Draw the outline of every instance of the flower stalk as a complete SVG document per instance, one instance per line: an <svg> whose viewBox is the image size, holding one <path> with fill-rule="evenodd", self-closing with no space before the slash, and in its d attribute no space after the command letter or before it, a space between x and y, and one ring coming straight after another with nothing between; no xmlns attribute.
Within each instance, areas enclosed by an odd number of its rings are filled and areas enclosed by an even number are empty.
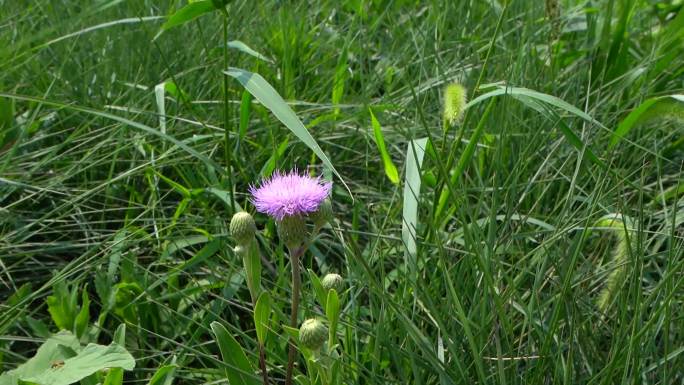
<svg viewBox="0 0 684 385"><path fill-rule="evenodd" d="M298 324L298 312L300 299L301 281L301 275L299 263L300 259L304 252L304 247L301 246L294 249L290 249L292 276L292 300L291 305L290 328L296 328ZM288 361L286 372L286 378L285 385L292 385L292 379L294 366L294 362L296 357L297 351L294 339L291 337L289 342Z"/></svg>

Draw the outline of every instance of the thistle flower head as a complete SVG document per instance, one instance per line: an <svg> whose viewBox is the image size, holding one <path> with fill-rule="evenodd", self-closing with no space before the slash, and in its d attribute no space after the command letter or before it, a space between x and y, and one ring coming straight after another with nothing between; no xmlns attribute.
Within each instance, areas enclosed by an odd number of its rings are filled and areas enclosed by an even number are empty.
<svg viewBox="0 0 684 385"><path fill-rule="evenodd" d="M331 191L332 183L323 181L319 178L314 178L304 174L300 174L296 169L288 173L276 172L269 178L263 181L259 187L251 186L250 191L253 197L252 201L258 211L266 214L281 222L285 217L304 216L317 211L322 202L327 198Z"/></svg>
<svg viewBox="0 0 684 385"><path fill-rule="evenodd" d="M450 123L453 124L460 120L464 112L466 104L466 90L460 83L452 83L445 88L444 95L444 119Z"/></svg>
<svg viewBox="0 0 684 385"><path fill-rule="evenodd" d="M309 319L304 321L300 328L299 338L302 345L307 348L313 350L318 350L322 348L328 337L328 329L318 319Z"/></svg>

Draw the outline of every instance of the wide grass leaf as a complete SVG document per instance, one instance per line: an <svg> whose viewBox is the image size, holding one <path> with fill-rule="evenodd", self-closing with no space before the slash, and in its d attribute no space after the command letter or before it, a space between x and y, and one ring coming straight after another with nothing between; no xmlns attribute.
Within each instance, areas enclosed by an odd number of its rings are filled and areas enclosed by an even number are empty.
<svg viewBox="0 0 684 385"><path fill-rule="evenodd" d="M651 98L646 100L635 109L628 114L620 123L613 133L610 141L609 148L613 147L632 130L635 126L653 119L666 117L667 118L677 118L684 119L684 94L675 94L671 95Z"/></svg>
<svg viewBox="0 0 684 385"><path fill-rule="evenodd" d="M236 79L261 103L267 108L306 145L318 156L324 164L332 170L351 194L350 190L327 156L294 112L274 88L262 77L258 74L237 68L230 68L223 73Z"/></svg>
<svg viewBox="0 0 684 385"><path fill-rule="evenodd" d="M418 223L418 206L420 194L421 180L421 174L420 170L424 156L427 143L427 137L410 141L406 153L406 167L405 182L403 194L402 235L402 240L405 246L405 256L407 265L411 274L411 278L415 279L417 275L417 244L416 239L417 235L416 230Z"/></svg>
<svg viewBox="0 0 684 385"><path fill-rule="evenodd" d="M212 1L208 0L201 0L192 2L183 7L170 16L162 26L160 31L155 37L155 39L161 35L165 31L177 26L184 24L216 9Z"/></svg>

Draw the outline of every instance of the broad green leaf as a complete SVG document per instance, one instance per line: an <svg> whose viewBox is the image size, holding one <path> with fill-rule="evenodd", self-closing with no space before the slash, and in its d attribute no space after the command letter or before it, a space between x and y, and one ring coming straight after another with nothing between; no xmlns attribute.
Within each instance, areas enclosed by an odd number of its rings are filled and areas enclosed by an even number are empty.
<svg viewBox="0 0 684 385"><path fill-rule="evenodd" d="M268 333L270 316L272 312L271 303L271 298L268 292L264 291L259 297L256 303L254 310L254 320L257 337L259 343L264 344Z"/></svg>
<svg viewBox="0 0 684 385"><path fill-rule="evenodd" d="M122 346L125 346L126 332L126 324L122 323L117 328L114 333L112 341Z"/></svg>
<svg viewBox="0 0 684 385"><path fill-rule="evenodd" d="M256 301L260 293L261 287L261 275L262 267L258 244L256 241L252 241L249 245L248 252L243 255L243 264L252 301Z"/></svg>
<svg viewBox="0 0 684 385"><path fill-rule="evenodd" d="M68 358L64 349L59 349L60 344L73 350L79 350L80 346L79 342L75 335L68 331L62 331L47 339L38 349L35 355L24 363L15 369L0 375L0 385L16 385L19 379L28 376L45 371L50 369L53 364L59 362L66 360Z"/></svg>
<svg viewBox="0 0 684 385"><path fill-rule="evenodd" d="M370 108L369 109L371 118L371 122L374 133L375 141L383 163L385 173L391 182L395 184L399 184L399 177L398 172L396 167L392 161L390 156L386 148L384 137L382 133L381 126L379 122Z"/></svg>
<svg viewBox="0 0 684 385"><path fill-rule="evenodd" d="M327 294L321 284L320 279L311 269L308 269L309 277L316 298L320 305L325 309L326 304L327 300Z"/></svg>
<svg viewBox="0 0 684 385"><path fill-rule="evenodd" d="M658 118L676 118L684 120L684 94L675 94L671 95L651 98L646 100L623 119L613 133L610 141L609 148L613 147L632 130L631 129L640 124Z"/></svg>
<svg viewBox="0 0 684 385"><path fill-rule="evenodd" d="M227 43L227 47L232 49L236 49L240 51L255 57L266 62L273 63L273 61L256 51L251 48L243 42L238 40L234 40Z"/></svg>
<svg viewBox="0 0 684 385"><path fill-rule="evenodd" d="M167 21L162 25L161 29L155 37L156 40L163 32L169 29L186 23L198 17L215 10L216 8L211 0L201 0L199 1L195 1L188 4L175 12L175 13L168 17Z"/></svg>
<svg viewBox="0 0 684 385"><path fill-rule="evenodd" d="M72 330L76 315L76 305L72 299L72 296L67 286L64 282L57 282L53 287L53 294L46 298L46 302L48 306L48 311L50 314L52 319L59 329L64 330Z"/></svg>
<svg viewBox="0 0 684 385"><path fill-rule="evenodd" d="M81 380L97 372L106 368L121 368L125 370L132 370L135 365L135 360L126 349L115 343L108 346L93 344L89 344L74 357L63 360L63 366L54 368L48 368L39 372L31 373L29 377L20 376L21 380L37 383L41 385L69 385Z"/></svg>
<svg viewBox="0 0 684 385"><path fill-rule="evenodd" d="M122 368L111 368L107 373L103 385L122 385L124 372Z"/></svg>
<svg viewBox="0 0 684 385"><path fill-rule="evenodd" d="M293 111L273 87L262 77L258 74L237 68L231 68L223 73L236 79L262 104L267 108L306 145L311 149L322 162L332 170L334 174L338 177L351 196L351 192L341 176L334 167L327 156L322 150L319 145Z"/></svg>
<svg viewBox="0 0 684 385"><path fill-rule="evenodd" d="M330 289L328 292L325 309L326 315L330 325L329 330L329 348L335 343L335 337L337 333L337 327L339 320L340 310L340 306L338 294L335 289Z"/></svg>
<svg viewBox="0 0 684 385"><path fill-rule="evenodd" d="M164 365L157 370L148 383L148 385L170 385L172 381L175 374L175 371L177 367L176 365Z"/></svg>
<svg viewBox="0 0 684 385"><path fill-rule="evenodd" d="M406 166L403 196L402 231L402 240L405 246L405 254L406 264L411 275L410 279L415 280L417 272L417 244L416 240L417 236L416 230L418 223L418 206L420 194L421 180L421 168L427 142L427 137L410 141L406 153Z"/></svg>
<svg viewBox="0 0 684 385"><path fill-rule="evenodd" d="M90 300L87 291L87 283L82 292L82 299L81 308L75 319L74 328L77 337L81 338L85 333L89 323L90 318L90 314L89 310Z"/></svg>
<svg viewBox="0 0 684 385"><path fill-rule="evenodd" d="M261 381L254 374L254 370L251 364L248 360L242 348L232 335L228 333L224 326L215 321L211 323L211 328L214 334L223 359L225 372L231 385L260 385Z"/></svg>

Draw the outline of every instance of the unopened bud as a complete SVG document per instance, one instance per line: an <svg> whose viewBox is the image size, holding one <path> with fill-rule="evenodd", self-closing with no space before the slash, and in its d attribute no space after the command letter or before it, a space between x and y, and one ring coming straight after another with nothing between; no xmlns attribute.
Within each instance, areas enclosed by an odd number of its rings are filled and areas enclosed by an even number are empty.
<svg viewBox="0 0 684 385"><path fill-rule="evenodd" d="M318 350L322 348L328 337L328 328L316 319L307 319L300 328L299 335L300 343L305 347L312 350Z"/></svg>
<svg viewBox="0 0 684 385"><path fill-rule="evenodd" d="M321 285L326 292L331 289L335 289L339 294L344 288L344 282L343 278L339 275L334 273L326 274L321 281Z"/></svg>
<svg viewBox="0 0 684 385"><path fill-rule="evenodd" d="M256 231L256 226L253 218L248 212L237 212L232 218L230 224L230 232L233 238L237 241L238 245L247 245L254 239Z"/></svg>

